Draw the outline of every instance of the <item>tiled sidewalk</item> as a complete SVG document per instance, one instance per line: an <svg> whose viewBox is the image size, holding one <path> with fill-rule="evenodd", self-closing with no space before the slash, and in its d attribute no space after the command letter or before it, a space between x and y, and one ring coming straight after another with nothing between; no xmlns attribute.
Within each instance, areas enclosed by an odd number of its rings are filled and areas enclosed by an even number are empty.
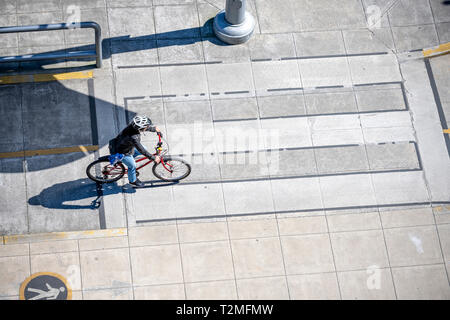
<svg viewBox="0 0 450 320"><path fill-rule="evenodd" d="M73 291L73 299L312 299L450 299L448 272L450 261L450 216L447 207L436 207L434 214L430 208L413 208L394 211L309 213L248 218L215 219L206 222L192 221L157 224L127 229L59 234L60 240L50 240L52 235L35 235L35 240L31 241L25 237L5 237L6 244L0 246L0 294L0 299L17 299L21 282L35 272L54 272L66 277Z"/></svg>

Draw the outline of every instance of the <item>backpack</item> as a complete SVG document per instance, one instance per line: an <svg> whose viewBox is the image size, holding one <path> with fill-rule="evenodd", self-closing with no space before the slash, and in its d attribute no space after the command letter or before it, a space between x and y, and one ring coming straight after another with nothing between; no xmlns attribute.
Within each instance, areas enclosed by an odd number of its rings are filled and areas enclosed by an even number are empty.
<svg viewBox="0 0 450 320"><path fill-rule="evenodd" d="M110 140L109 143L109 150L111 155L113 155L117 153L117 137L115 138Z"/></svg>

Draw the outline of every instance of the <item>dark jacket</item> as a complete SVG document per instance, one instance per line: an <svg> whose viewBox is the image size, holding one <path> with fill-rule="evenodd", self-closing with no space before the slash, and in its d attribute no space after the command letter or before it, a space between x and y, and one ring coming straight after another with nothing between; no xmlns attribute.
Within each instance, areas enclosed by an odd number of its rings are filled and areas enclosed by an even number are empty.
<svg viewBox="0 0 450 320"><path fill-rule="evenodd" d="M130 124L125 128L122 131L116 138L110 141L110 150L111 154L119 153L123 154L127 156L134 154L134 148L136 148L140 153L149 158L152 159L154 158L152 154L149 153L141 143L141 136L138 130L136 129ZM151 126L148 131L156 132L155 126Z"/></svg>

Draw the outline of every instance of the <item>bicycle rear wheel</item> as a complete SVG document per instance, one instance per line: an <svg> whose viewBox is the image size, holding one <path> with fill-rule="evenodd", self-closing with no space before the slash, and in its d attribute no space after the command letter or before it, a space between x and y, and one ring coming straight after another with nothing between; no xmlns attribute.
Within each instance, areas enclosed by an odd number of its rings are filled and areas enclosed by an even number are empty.
<svg viewBox="0 0 450 320"><path fill-rule="evenodd" d="M191 172L191 166L187 162L180 158L178 158L169 156L164 158L164 164L160 162L155 164L152 169L154 175L161 180L170 182L177 181L181 180L187 177Z"/></svg>
<svg viewBox="0 0 450 320"><path fill-rule="evenodd" d="M116 181L122 178L125 173L125 169L124 165L120 162L113 165L110 164L108 157L104 157L97 160L88 165L86 172L87 176L92 180L99 183L111 183Z"/></svg>

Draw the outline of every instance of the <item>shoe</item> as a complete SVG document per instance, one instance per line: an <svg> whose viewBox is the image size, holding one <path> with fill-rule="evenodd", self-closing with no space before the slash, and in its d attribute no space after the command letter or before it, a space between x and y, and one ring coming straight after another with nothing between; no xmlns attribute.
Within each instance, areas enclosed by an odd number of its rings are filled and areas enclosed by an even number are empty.
<svg viewBox="0 0 450 320"><path fill-rule="evenodd" d="M137 178L135 182L130 182L130 184L136 187L140 188L145 186L144 183L143 183L138 179Z"/></svg>

